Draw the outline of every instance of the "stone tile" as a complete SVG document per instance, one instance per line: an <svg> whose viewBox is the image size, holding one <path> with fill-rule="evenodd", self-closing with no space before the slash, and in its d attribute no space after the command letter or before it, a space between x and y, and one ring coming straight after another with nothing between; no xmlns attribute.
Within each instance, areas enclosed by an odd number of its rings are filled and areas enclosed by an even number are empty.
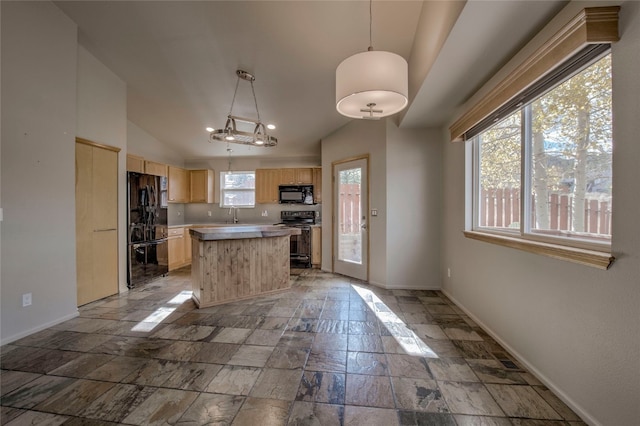
<svg viewBox="0 0 640 426"><path fill-rule="evenodd" d="M360 334L376 335L380 335L380 330L378 326L377 322L371 321L354 321L350 320L348 326L348 334L355 334L362 335Z"/></svg>
<svg viewBox="0 0 640 426"><path fill-rule="evenodd" d="M504 417L494 417L478 416L458 415L454 415L454 418L458 426L512 426L512 424L508 418Z"/></svg>
<svg viewBox="0 0 640 426"><path fill-rule="evenodd" d="M425 358L408 355L396 354L386 354L387 358L389 373L392 376L428 379L433 379L433 376L430 371L427 362Z"/></svg>
<svg viewBox="0 0 640 426"><path fill-rule="evenodd" d="M305 332L309 333L314 332L319 320L311 318L292 318L288 324L286 330L288 331Z"/></svg>
<svg viewBox="0 0 640 426"><path fill-rule="evenodd" d="M457 340L453 340L450 342L454 345L460 356L466 359L495 359L491 353L487 345L483 342L473 341Z"/></svg>
<svg viewBox="0 0 640 426"><path fill-rule="evenodd" d="M403 410L399 410L399 416L400 424L404 426L457 426L453 415L442 413L435 413Z"/></svg>
<svg viewBox="0 0 640 426"><path fill-rule="evenodd" d="M276 347L267 361L265 367L269 368L292 369L300 369L304 368L310 351L309 349L284 347Z"/></svg>
<svg viewBox="0 0 640 426"><path fill-rule="evenodd" d="M6 407L2 406L0 409L0 424L6 425L13 420L26 412L26 410L18 409L19 408ZM16 422L13 424L17 426Z"/></svg>
<svg viewBox="0 0 640 426"><path fill-rule="evenodd" d="M317 352L313 349L308 358L306 368L313 371L323 371L346 372L346 361L347 351L336 351L328 350Z"/></svg>
<svg viewBox="0 0 640 426"><path fill-rule="evenodd" d="M262 370L259 368L240 366L224 366L213 379L206 388L206 392L210 392L237 395L248 395L259 376Z"/></svg>
<svg viewBox="0 0 640 426"><path fill-rule="evenodd" d="M291 401L295 399L302 374L302 370L288 370L264 368L249 394L252 397L258 398L279 399Z"/></svg>
<svg viewBox="0 0 640 426"><path fill-rule="evenodd" d="M175 341L161 350L156 354L156 358L178 361L187 361L195 357L205 344L201 342L181 341Z"/></svg>
<svg viewBox="0 0 640 426"><path fill-rule="evenodd" d="M485 360L481 359L479 360L469 360L468 362L470 366L481 381L486 383L507 384L528 384L519 373L506 370L500 362L495 360Z"/></svg>
<svg viewBox="0 0 640 426"><path fill-rule="evenodd" d="M258 326L257 329L272 330L277 330L284 331L286 328L289 321L290 321L290 317L265 317Z"/></svg>
<svg viewBox="0 0 640 426"><path fill-rule="evenodd" d="M227 363L240 347L241 345L221 343L203 343L200 350L189 360L193 362L200 362L222 364Z"/></svg>
<svg viewBox="0 0 640 426"><path fill-rule="evenodd" d="M397 377L392 377L391 380L393 386L393 390L398 408L413 411L438 412L445 413L450 412L438 388L436 381L432 380Z"/></svg>
<svg viewBox="0 0 640 426"><path fill-rule="evenodd" d="M384 352L384 348L382 342L381 337L376 335L358 335L352 334L348 336L348 350L355 352L373 352L380 353Z"/></svg>
<svg viewBox="0 0 640 426"><path fill-rule="evenodd" d="M310 402L297 401L293 405L289 418L288 425L293 426L332 425L342 425L344 422L344 407L339 405L317 404Z"/></svg>
<svg viewBox="0 0 640 426"><path fill-rule="evenodd" d="M345 404L366 406L384 408L394 408L395 406L392 394L391 383L388 376L374 376L351 374L347 374Z"/></svg>
<svg viewBox="0 0 640 426"><path fill-rule="evenodd" d="M4 396L0 400L0 405L28 409L32 408L48 398L74 383L75 379L53 376L42 376L25 384Z"/></svg>
<svg viewBox="0 0 640 426"><path fill-rule="evenodd" d="M288 401L280 400L256 398L247 398L232 423L233 426L244 426L267 425L273 426L286 425L287 420L289 413L290 407L292 403Z"/></svg>
<svg viewBox="0 0 640 426"><path fill-rule="evenodd" d="M467 382L478 382L479 380L465 360L461 358L439 358L435 359L427 359L428 366L435 379L442 381Z"/></svg>
<svg viewBox="0 0 640 426"><path fill-rule="evenodd" d="M324 333L317 333L313 342L313 350L318 352L328 350L346 351L348 346L348 335L344 334Z"/></svg>
<svg viewBox="0 0 640 426"><path fill-rule="evenodd" d="M212 394L202 393L182 416L176 424L180 426L195 426L216 424L225 425L230 424L238 412L245 399L243 396Z"/></svg>
<svg viewBox="0 0 640 426"><path fill-rule="evenodd" d="M285 331L282 336L279 342L278 341L278 346L289 346L303 348L311 348L314 341L315 334L311 333L291 331Z"/></svg>
<svg viewBox="0 0 640 426"><path fill-rule="evenodd" d="M58 414L77 416L91 403L115 385L109 382L103 382L80 379L72 383L34 407L38 411L52 412ZM68 402L73 400L73 405Z"/></svg>
<svg viewBox="0 0 640 426"><path fill-rule="evenodd" d="M93 372L98 368L115 358L113 355L99 354L83 354L77 358L48 373L52 375L62 376L78 378L82 378Z"/></svg>
<svg viewBox="0 0 640 426"><path fill-rule="evenodd" d="M85 378L88 379L98 380L114 382L119 382L129 375L133 372L141 368L146 364L147 360L143 358L127 357L123 356L121 357L116 357L86 375Z"/></svg>
<svg viewBox="0 0 640 426"><path fill-rule="evenodd" d="M83 354L79 352L63 351L55 349L34 348L20 347L12 351L2 357L2 369L13 370L44 374L48 373Z"/></svg>
<svg viewBox="0 0 640 426"><path fill-rule="evenodd" d="M344 404L345 392L346 375L344 374L329 372L324 372L304 371L296 397L296 400L302 401L319 402L331 404Z"/></svg>
<svg viewBox="0 0 640 426"><path fill-rule="evenodd" d="M503 412L497 404L484 386L480 383L439 382L439 388L449 408L451 413L487 416L504 416Z"/></svg>
<svg viewBox="0 0 640 426"><path fill-rule="evenodd" d="M348 321L343 320L329 319L319 319L317 323L314 328L314 332L319 333L342 334L348 333L349 329L349 325Z"/></svg>
<svg viewBox="0 0 640 426"><path fill-rule="evenodd" d="M531 386L519 386L491 384L486 385L488 390L500 406L509 417L520 417L536 419L561 420L563 419Z"/></svg>
<svg viewBox="0 0 640 426"><path fill-rule="evenodd" d="M399 426L398 416L395 409L388 409L368 407L352 406L345 406L344 426L351 426L374 425Z"/></svg>
<svg viewBox="0 0 640 426"><path fill-rule="evenodd" d="M89 404L80 414L84 417L100 420L116 422L120 422L139 406L143 402L157 390L152 387L145 387L137 385L123 384L115 384L115 385Z"/></svg>
<svg viewBox="0 0 640 426"><path fill-rule="evenodd" d="M554 409L557 413L561 415L563 419L570 421L581 421L581 419L563 402L556 396L547 388L543 386L534 386L533 389Z"/></svg>
<svg viewBox="0 0 640 426"><path fill-rule="evenodd" d="M226 364L232 365L240 365L258 367L263 367L274 350L274 347L262 346L242 345Z"/></svg>
<svg viewBox="0 0 640 426"><path fill-rule="evenodd" d="M139 425L156 425L175 424L178 420L197 398L199 393L195 392L161 388L157 390L152 394L129 414L122 422L125 423Z"/></svg>
<svg viewBox="0 0 640 426"><path fill-rule="evenodd" d="M212 380L218 373L222 369L222 365L201 363L180 363L177 369L173 370L165 382L160 386L165 387L185 390L204 391Z"/></svg>
<svg viewBox="0 0 640 426"><path fill-rule="evenodd" d="M223 343L231 343L240 344L244 342L248 336L252 333L252 329L236 328L230 328L226 327L219 330L217 330L217 334L213 337L212 342Z"/></svg>
<svg viewBox="0 0 640 426"><path fill-rule="evenodd" d="M3 396L28 383L42 376L36 373L23 372L17 371L12 371L2 370L0 373L0 396Z"/></svg>
<svg viewBox="0 0 640 426"><path fill-rule="evenodd" d="M448 338L444 331L440 326L433 324L412 324L410 327L416 334L419 338L434 339L439 340L448 339Z"/></svg>
<svg viewBox="0 0 640 426"><path fill-rule="evenodd" d="M55 426L65 424L69 419L69 417L60 415L31 411L27 411L22 414L9 423L1 423L7 426L34 425L43 426Z"/></svg>
<svg viewBox="0 0 640 426"><path fill-rule="evenodd" d="M441 328L443 328L444 332L449 339L454 340L462 340L479 341L483 341L482 337L477 333L470 327L466 325L462 326L463 325L458 326L450 325L445 325Z"/></svg>
<svg viewBox="0 0 640 426"><path fill-rule="evenodd" d="M150 359L140 368L139 368L121 380L122 382L149 386L162 386L176 370L181 366L180 362L164 360Z"/></svg>
<svg viewBox="0 0 640 426"><path fill-rule="evenodd" d="M384 354L364 352L347 352L347 372L356 374L379 375L388 375L386 357Z"/></svg>
<svg viewBox="0 0 640 426"><path fill-rule="evenodd" d="M272 330L256 329L249 335L245 342L246 344L251 345L272 346L272 347L277 345L281 338L284 330Z"/></svg>

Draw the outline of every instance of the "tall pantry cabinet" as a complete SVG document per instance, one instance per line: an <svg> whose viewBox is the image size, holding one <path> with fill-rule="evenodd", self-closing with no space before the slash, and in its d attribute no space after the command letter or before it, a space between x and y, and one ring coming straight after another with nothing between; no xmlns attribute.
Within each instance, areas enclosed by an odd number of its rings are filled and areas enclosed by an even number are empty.
<svg viewBox="0 0 640 426"><path fill-rule="evenodd" d="M76 137L76 240L77 274L77 302L78 306L118 293L118 153L121 149L97 144Z"/></svg>

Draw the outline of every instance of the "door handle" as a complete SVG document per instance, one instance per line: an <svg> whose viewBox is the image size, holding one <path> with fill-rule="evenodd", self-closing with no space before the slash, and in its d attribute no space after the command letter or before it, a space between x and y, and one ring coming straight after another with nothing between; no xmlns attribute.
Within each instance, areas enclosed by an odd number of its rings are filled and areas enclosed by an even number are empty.
<svg viewBox="0 0 640 426"><path fill-rule="evenodd" d="M367 226L364 222L361 226L362 231L363 230L366 230L367 228Z"/></svg>

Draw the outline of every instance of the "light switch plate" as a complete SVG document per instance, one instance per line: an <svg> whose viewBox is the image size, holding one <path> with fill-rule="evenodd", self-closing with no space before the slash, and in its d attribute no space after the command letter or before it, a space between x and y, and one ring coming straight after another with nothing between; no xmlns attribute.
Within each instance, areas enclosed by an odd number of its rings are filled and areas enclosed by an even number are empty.
<svg viewBox="0 0 640 426"><path fill-rule="evenodd" d="M371 216L377 216L378 214L378 210L376 209L372 209L371 212Z"/></svg>

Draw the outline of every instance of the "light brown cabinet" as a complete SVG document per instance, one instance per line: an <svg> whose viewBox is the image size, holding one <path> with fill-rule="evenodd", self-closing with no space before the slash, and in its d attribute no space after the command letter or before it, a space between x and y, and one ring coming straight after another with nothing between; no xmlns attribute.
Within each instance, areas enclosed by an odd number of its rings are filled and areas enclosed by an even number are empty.
<svg viewBox="0 0 640 426"><path fill-rule="evenodd" d="M314 184L314 193L315 202L320 202L321 198L321 168L293 168L271 169L256 169L256 203L259 204L279 203L279 195L278 186L292 184ZM320 191L320 198L315 195L316 189L317 184Z"/></svg>
<svg viewBox="0 0 640 426"><path fill-rule="evenodd" d="M140 173L145 173L145 161L143 157L137 156L131 154L127 154L127 171L135 172Z"/></svg>
<svg viewBox="0 0 640 426"><path fill-rule="evenodd" d="M168 166L168 201L172 203L185 203L189 202L189 171L178 167Z"/></svg>
<svg viewBox="0 0 640 426"><path fill-rule="evenodd" d="M312 169L313 173L313 181L312 183L314 187L314 203L322 203L322 167L315 167Z"/></svg>
<svg viewBox="0 0 640 426"><path fill-rule="evenodd" d="M256 189L255 198L257 204L262 204L279 203L279 197L278 186L280 183L281 170L285 169L256 169Z"/></svg>
<svg viewBox="0 0 640 426"><path fill-rule="evenodd" d="M317 226L313 226L311 229L311 260L312 266L316 267L320 267L322 258L322 242L321 227Z"/></svg>
<svg viewBox="0 0 640 426"><path fill-rule="evenodd" d="M168 241L169 271L185 266L186 253L185 252L184 233L185 229L181 227L177 228L169 228Z"/></svg>
<svg viewBox="0 0 640 426"><path fill-rule="evenodd" d="M213 170L189 170L190 184L190 191L189 202L194 203L214 203L214 185L215 179Z"/></svg>
<svg viewBox="0 0 640 426"><path fill-rule="evenodd" d="M151 161L145 160L145 173L148 174L167 177L168 173L168 166L165 164L155 162Z"/></svg>
<svg viewBox="0 0 640 426"><path fill-rule="evenodd" d="M78 306L118 293L118 155L119 149L95 145L82 139L76 139L76 237L77 301Z"/></svg>
<svg viewBox="0 0 640 426"><path fill-rule="evenodd" d="M312 168L285 168L281 170L280 180L280 184L296 184L294 185L303 184L312 184L313 180L313 173Z"/></svg>

